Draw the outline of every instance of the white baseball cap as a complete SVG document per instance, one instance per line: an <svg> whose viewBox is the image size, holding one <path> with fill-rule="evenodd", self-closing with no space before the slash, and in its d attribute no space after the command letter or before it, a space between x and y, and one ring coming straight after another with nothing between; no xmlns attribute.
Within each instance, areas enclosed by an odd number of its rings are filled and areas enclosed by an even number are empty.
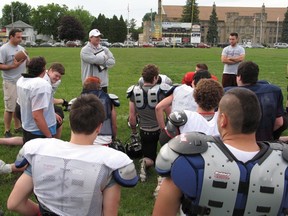
<svg viewBox="0 0 288 216"><path fill-rule="evenodd" d="M103 37L103 35L98 29L94 29L90 31L89 34L89 38L93 36L96 37L100 36Z"/></svg>

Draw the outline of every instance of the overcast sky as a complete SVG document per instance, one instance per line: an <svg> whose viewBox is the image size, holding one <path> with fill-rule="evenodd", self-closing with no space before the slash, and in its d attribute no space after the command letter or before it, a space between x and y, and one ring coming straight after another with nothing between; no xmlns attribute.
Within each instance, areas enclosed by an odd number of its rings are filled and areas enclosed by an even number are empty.
<svg viewBox="0 0 288 216"><path fill-rule="evenodd" d="M114 14L119 18L121 14L125 21L128 17L128 4L129 6L129 19L133 18L137 21L137 25L141 26L141 22L144 15L152 10L153 12L157 11L158 7L158 0L51 0L14 0L24 3L26 3L32 7L37 8L38 5L46 5L50 3L53 3L61 5L65 4L71 9L77 8L78 6L83 7L84 10L88 10L93 16L97 17L99 13L104 14L108 18L112 18ZM199 6L212 6L215 1L216 6L231 6L254 7L261 7L264 2L266 7L288 7L288 2L284 0L249 0L251 1L243 0L236 1L234 0L196 0ZM162 0L162 5L185 5L186 0ZM7 4L11 4L12 0L0 0L0 16L2 16L2 10L3 6Z"/></svg>

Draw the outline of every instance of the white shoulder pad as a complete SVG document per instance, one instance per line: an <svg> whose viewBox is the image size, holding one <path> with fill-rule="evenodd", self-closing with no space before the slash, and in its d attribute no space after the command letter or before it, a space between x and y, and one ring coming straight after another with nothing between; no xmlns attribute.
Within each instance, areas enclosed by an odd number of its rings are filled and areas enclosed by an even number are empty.
<svg viewBox="0 0 288 216"><path fill-rule="evenodd" d="M132 187L136 185L138 181L138 178L134 163L131 163L127 165L114 171L113 174L113 176L116 182L122 186L127 187Z"/></svg>
<svg viewBox="0 0 288 216"><path fill-rule="evenodd" d="M114 106L119 107L120 105L119 97L117 95L109 93L109 95L108 93L109 97L111 100Z"/></svg>
<svg viewBox="0 0 288 216"><path fill-rule="evenodd" d="M156 161L155 167L158 173L163 176L171 174L170 173L171 167L176 158L180 155L179 154L173 151L168 145L169 144L165 144L160 150L160 151L157 156Z"/></svg>
<svg viewBox="0 0 288 216"><path fill-rule="evenodd" d="M160 89L165 92L169 91L172 87L172 86L166 83L161 83L160 85Z"/></svg>
<svg viewBox="0 0 288 216"><path fill-rule="evenodd" d="M133 90L135 86L136 85L133 85L129 87L126 92L127 98L130 98L133 92Z"/></svg>

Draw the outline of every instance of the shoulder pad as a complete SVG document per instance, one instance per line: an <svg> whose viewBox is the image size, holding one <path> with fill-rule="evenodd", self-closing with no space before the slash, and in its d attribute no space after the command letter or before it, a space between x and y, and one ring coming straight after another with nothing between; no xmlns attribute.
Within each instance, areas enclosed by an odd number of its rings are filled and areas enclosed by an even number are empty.
<svg viewBox="0 0 288 216"><path fill-rule="evenodd" d="M285 161L288 162L288 145L283 143L269 143L268 141L269 146L274 150L278 150L282 151L282 156Z"/></svg>
<svg viewBox="0 0 288 216"><path fill-rule="evenodd" d="M128 165L118 169L113 172L113 176L116 182L122 186L125 187L132 187L136 185L138 181L138 178L134 163L133 162L129 164Z"/></svg>
<svg viewBox="0 0 288 216"><path fill-rule="evenodd" d="M107 94L109 95L109 97L111 100L114 106L119 107L120 105L119 97L117 95L113 94L109 94L111 93Z"/></svg>
<svg viewBox="0 0 288 216"><path fill-rule="evenodd" d="M133 90L135 86L136 85L133 85L129 87L126 92L127 98L130 98L133 92Z"/></svg>
<svg viewBox="0 0 288 216"><path fill-rule="evenodd" d="M161 175L164 176L168 176L170 173L171 167L176 158L178 158L179 154L173 151L168 145L169 144L165 144L160 150L157 156L155 164L156 171Z"/></svg>
<svg viewBox="0 0 288 216"><path fill-rule="evenodd" d="M16 161L13 163L15 163L15 167L17 168L21 168L28 164L28 162L26 158L24 156L24 148L22 147L19 151L17 157L16 156Z"/></svg>
<svg viewBox="0 0 288 216"><path fill-rule="evenodd" d="M144 83L143 77L141 76L138 81L138 84L142 87Z"/></svg>
<svg viewBox="0 0 288 216"><path fill-rule="evenodd" d="M179 127L180 126L184 125L187 121L187 116L185 112L183 111L176 111L174 112L173 112L169 115L168 120L171 121L172 124Z"/></svg>
<svg viewBox="0 0 288 216"><path fill-rule="evenodd" d="M211 141L211 137L204 134L196 132L190 132L188 133L184 133L179 135L172 139L168 142L168 146L174 151L178 153L186 155L191 154L196 154L205 152L208 148L208 146L207 142Z"/></svg>
<svg viewBox="0 0 288 216"><path fill-rule="evenodd" d="M173 85L172 85L170 89L167 91L166 91L165 95L166 97L169 96L174 92L175 88L176 88L182 84L175 84Z"/></svg>
<svg viewBox="0 0 288 216"><path fill-rule="evenodd" d="M159 87L160 87L161 90L165 92L169 91L172 87L172 86L166 83L161 83Z"/></svg>

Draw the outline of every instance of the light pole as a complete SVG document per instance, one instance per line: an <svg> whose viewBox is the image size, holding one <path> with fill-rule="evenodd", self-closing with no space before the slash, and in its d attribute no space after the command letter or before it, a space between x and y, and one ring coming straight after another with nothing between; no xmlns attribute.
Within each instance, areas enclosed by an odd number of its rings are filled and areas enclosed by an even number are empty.
<svg viewBox="0 0 288 216"><path fill-rule="evenodd" d="M277 19L276 32L276 44L278 42L278 38L279 24L279 16Z"/></svg>
<svg viewBox="0 0 288 216"><path fill-rule="evenodd" d="M255 45L256 37L256 16L254 16L254 21L253 19L254 25L254 31L253 38L253 42Z"/></svg>

